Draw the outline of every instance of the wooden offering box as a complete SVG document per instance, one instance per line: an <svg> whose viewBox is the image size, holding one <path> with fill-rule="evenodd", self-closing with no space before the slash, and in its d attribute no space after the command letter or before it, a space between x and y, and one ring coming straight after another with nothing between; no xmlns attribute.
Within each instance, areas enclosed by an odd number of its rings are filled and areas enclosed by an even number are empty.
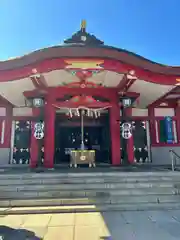
<svg viewBox="0 0 180 240"><path fill-rule="evenodd" d="M89 167L95 167L95 150L72 150L71 153L70 167L72 167L74 164L75 169L76 168L78 164L89 164Z"/></svg>

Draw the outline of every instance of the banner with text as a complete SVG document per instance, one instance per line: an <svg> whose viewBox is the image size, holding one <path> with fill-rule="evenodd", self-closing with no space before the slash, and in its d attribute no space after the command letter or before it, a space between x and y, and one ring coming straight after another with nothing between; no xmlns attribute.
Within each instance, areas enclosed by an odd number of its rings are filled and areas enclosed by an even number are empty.
<svg viewBox="0 0 180 240"><path fill-rule="evenodd" d="M173 132L173 125L172 118L170 117L165 117L165 123L166 135L166 139L167 143L173 143L174 139Z"/></svg>

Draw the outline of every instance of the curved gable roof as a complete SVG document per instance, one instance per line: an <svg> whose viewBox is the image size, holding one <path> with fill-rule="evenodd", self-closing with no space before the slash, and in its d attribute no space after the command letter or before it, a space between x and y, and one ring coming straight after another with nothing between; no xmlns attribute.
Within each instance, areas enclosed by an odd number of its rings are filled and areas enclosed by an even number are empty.
<svg viewBox="0 0 180 240"><path fill-rule="evenodd" d="M64 58L68 57L69 58L73 57L78 58L97 58L114 59L143 69L149 71L156 73L159 73L167 75L180 75L180 67L169 66L154 62L143 57L139 55L126 50L105 45L91 46L80 44L73 44L70 45L55 46L38 50L20 57L4 61L0 61L0 71L16 69L17 68L21 68L28 65L48 59L55 58Z"/></svg>

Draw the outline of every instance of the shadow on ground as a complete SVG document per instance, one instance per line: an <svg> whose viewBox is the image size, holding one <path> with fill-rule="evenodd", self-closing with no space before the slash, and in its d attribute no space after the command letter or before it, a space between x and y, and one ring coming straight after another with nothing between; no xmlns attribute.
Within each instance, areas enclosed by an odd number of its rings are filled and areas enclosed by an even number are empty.
<svg viewBox="0 0 180 240"><path fill-rule="evenodd" d="M40 237L35 236L35 233L25 229L15 229L5 226L0 226L0 240L43 240L39 238Z"/></svg>

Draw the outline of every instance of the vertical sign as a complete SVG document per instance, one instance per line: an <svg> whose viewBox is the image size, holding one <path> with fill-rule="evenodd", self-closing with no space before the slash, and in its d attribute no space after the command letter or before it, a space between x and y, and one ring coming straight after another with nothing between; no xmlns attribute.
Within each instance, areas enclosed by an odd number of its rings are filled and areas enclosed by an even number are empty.
<svg viewBox="0 0 180 240"><path fill-rule="evenodd" d="M167 143L173 143L174 138L173 135L173 127L172 118L170 117L165 117L165 123L166 135L166 139Z"/></svg>

